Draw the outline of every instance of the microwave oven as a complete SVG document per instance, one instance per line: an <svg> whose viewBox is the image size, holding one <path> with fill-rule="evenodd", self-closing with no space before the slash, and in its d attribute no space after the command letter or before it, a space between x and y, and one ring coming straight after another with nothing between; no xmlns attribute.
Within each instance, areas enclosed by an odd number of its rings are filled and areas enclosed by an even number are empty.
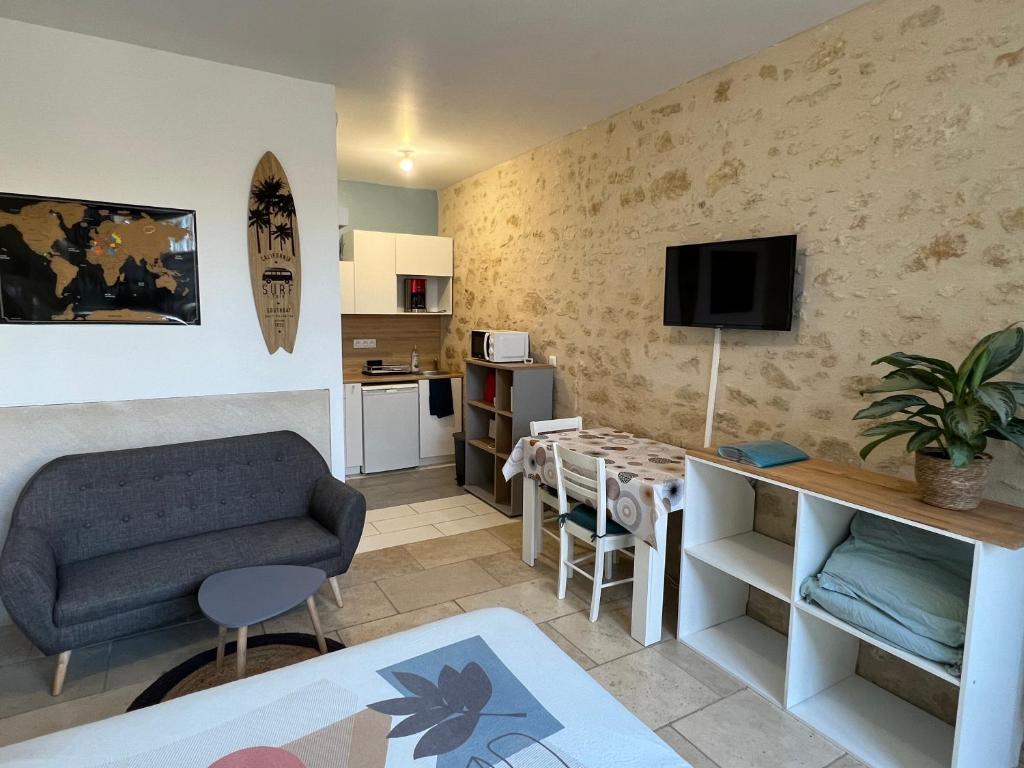
<svg viewBox="0 0 1024 768"><path fill-rule="evenodd" d="M494 362L523 362L529 360L529 334L525 332L493 330L472 330L471 335L471 354L473 358Z"/></svg>

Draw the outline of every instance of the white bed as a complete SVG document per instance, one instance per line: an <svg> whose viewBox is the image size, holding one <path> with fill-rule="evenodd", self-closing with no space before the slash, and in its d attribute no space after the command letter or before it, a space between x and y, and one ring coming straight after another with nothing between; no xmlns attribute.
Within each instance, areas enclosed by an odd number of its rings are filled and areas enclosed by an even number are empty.
<svg viewBox="0 0 1024 768"><path fill-rule="evenodd" d="M275 671L123 715L0 749L1 766L37 766L131 768L185 768L191 766L226 768L395 768L402 766L433 768L559 768L687 768L687 764L524 617L507 609L486 609L452 618Z"/></svg>

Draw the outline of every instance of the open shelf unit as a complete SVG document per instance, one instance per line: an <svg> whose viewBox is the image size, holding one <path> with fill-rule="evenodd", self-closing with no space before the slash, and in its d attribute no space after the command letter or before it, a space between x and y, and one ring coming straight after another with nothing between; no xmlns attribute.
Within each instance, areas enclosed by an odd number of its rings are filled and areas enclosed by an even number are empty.
<svg viewBox="0 0 1024 768"><path fill-rule="evenodd" d="M553 366L519 363L504 364L467 359L463 390L464 402L464 425L467 449L465 490L477 496L509 516L521 514L521 478L505 481L501 469L518 440L530 433L530 421L552 419L553 383ZM494 401L484 398L488 376L494 373Z"/></svg>
<svg viewBox="0 0 1024 768"><path fill-rule="evenodd" d="M914 485L908 481L816 460L770 469L760 469L728 461L707 450L689 450L687 459L678 638L870 765L897 768L908 766L965 768L1015 765L1021 744L1024 616L1024 509L988 502L969 514L941 510L918 502ZM842 620L799 596L801 582L819 572L834 548L848 537L851 519L860 510L973 544L974 560L962 677L958 678L943 665L911 653ZM860 643L864 642L882 649L959 689L956 725L952 726L855 674ZM790 489L798 493L796 537L794 547L754 532L754 479ZM745 615L747 595L752 585L790 604L789 635L783 635Z"/></svg>

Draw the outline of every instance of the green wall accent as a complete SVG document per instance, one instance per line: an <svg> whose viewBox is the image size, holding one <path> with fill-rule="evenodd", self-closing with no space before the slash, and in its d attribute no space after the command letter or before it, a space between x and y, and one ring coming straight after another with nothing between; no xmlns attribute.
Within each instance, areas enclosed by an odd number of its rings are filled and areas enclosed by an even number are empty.
<svg viewBox="0 0 1024 768"><path fill-rule="evenodd" d="M338 181L339 207L348 209L348 225L356 229L411 234L436 235L438 222L438 199L436 190L406 188L354 181Z"/></svg>

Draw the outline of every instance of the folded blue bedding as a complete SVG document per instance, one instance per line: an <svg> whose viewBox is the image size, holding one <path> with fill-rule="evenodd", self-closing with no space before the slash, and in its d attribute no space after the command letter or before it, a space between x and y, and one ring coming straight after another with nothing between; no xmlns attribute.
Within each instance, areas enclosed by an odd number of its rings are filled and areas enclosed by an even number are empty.
<svg viewBox="0 0 1024 768"><path fill-rule="evenodd" d="M810 457L797 447L780 440L769 440L740 443L722 446L718 449L718 453L721 457L744 464L764 468L806 460Z"/></svg>
<svg viewBox="0 0 1024 768"><path fill-rule="evenodd" d="M805 580L800 593L837 617L922 657L953 666L960 665L965 635L973 549L971 545L859 511L852 521L850 537L835 549L820 573Z"/></svg>

